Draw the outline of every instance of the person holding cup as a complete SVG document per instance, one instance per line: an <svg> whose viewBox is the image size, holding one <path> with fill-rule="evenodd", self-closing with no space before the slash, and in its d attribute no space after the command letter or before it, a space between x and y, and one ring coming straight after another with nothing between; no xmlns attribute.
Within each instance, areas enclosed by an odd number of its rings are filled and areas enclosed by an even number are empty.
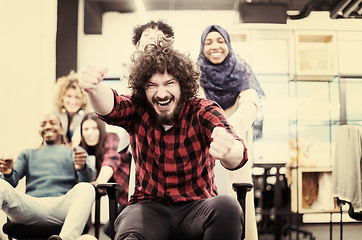
<svg viewBox="0 0 362 240"><path fill-rule="evenodd" d="M66 239L70 240L77 239L82 233L89 216L95 197L95 191L93 186L89 183L95 179L95 170L89 162L88 154L80 147L74 148L67 146L63 133L64 132L59 118L53 113L45 116L41 122L39 133L43 140L40 148L32 149L27 149L21 152L15 161L11 158L0 158L0 167L0 205L11 222L25 224L58 225L63 224L62 229L59 236L49 236L52 240ZM23 177L26 177L26 192L24 193L15 188Z"/></svg>

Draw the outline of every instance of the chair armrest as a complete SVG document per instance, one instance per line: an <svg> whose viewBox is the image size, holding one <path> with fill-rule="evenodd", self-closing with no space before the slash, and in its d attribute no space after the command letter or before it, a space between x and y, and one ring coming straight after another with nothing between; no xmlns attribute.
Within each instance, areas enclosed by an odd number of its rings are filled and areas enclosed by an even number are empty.
<svg viewBox="0 0 362 240"><path fill-rule="evenodd" d="M123 187L120 184L116 183L104 183L100 184L97 184L96 187L100 189L104 190L108 193L111 192L115 192L115 190L120 192L124 191Z"/></svg>
<svg viewBox="0 0 362 240"><path fill-rule="evenodd" d="M239 192L244 192L242 193L246 192L245 193L249 191L253 188L253 184L251 183L233 183L232 186L234 191Z"/></svg>

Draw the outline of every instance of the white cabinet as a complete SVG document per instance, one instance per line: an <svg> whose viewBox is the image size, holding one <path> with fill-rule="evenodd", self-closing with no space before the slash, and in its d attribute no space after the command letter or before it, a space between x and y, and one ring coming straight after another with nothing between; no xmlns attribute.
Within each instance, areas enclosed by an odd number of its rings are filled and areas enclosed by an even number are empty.
<svg viewBox="0 0 362 240"><path fill-rule="evenodd" d="M255 73L260 74L287 74L289 71L289 43L291 31L271 30L270 31L264 30L253 30L251 34L252 37L251 41L252 57L252 66Z"/></svg>
<svg viewBox="0 0 362 240"><path fill-rule="evenodd" d="M337 62L337 49L336 32L332 31L295 31L294 37L295 41L295 73L296 79L311 80L326 80L333 76L338 74Z"/></svg>
<svg viewBox="0 0 362 240"><path fill-rule="evenodd" d="M341 75L362 75L362 67L360 59L362 55L362 31L358 32L340 31L338 34L338 56L339 71Z"/></svg>
<svg viewBox="0 0 362 240"><path fill-rule="evenodd" d="M250 64L251 64L250 38L250 31L246 30L242 31L229 31L230 38L231 42L234 52L244 59Z"/></svg>
<svg viewBox="0 0 362 240"><path fill-rule="evenodd" d="M340 211L336 204L332 194L332 168L330 167L321 168L305 167L299 167L299 168L291 170L292 183L291 186L291 204L292 202L291 211L299 213L325 213L338 212Z"/></svg>

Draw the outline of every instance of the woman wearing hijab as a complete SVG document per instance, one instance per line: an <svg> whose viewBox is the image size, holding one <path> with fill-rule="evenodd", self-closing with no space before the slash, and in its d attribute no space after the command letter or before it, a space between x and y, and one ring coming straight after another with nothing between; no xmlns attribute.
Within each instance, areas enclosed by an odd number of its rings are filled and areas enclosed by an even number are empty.
<svg viewBox="0 0 362 240"><path fill-rule="evenodd" d="M225 29L217 25L209 25L203 32L201 38L201 46L198 60L198 64L201 70L201 79L200 83L202 88L201 95L204 93L206 98L210 99L218 103L224 110L229 122L231 123L238 136L242 138L246 143L248 148L249 161L243 168L236 171L229 172L228 194L236 196L231 186L235 182L252 182L251 168L252 164L251 153L253 137L253 131L252 126L255 120L260 107L260 99L265 95L250 66L239 56L233 50L231 44L229 35ZM246 207L246 234L245 239L252 240L258 240L258 235L255 216L254 197L253 190L247 194Z"/></svg>

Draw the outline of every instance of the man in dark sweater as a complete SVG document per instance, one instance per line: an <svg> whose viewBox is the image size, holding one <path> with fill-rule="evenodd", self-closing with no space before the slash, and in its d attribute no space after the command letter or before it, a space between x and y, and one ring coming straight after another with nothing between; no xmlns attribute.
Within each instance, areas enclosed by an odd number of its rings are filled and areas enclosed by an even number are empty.
<svg viewBox="0 0 362 240"><path fill-rule="evenodd" d="M22 151L15 161L10 158L6 159L0 158L0 172L2 173L0 179L0 204L3 210L12 222L31 224L63 224L60 235L55 237L58 239L74 240L80 236L88 219L95 196L95 191L93 186L89 182L94 180L96 175L95 168L89 164L87 154L82 148L74 149L67 146L64 139L63 130L59 118L54 114L50 114L45 116L41 124L39 132L43 139L41 147L37 149L29 149ZM19 180L26 176L26 194L15 189Z"/></svg>

